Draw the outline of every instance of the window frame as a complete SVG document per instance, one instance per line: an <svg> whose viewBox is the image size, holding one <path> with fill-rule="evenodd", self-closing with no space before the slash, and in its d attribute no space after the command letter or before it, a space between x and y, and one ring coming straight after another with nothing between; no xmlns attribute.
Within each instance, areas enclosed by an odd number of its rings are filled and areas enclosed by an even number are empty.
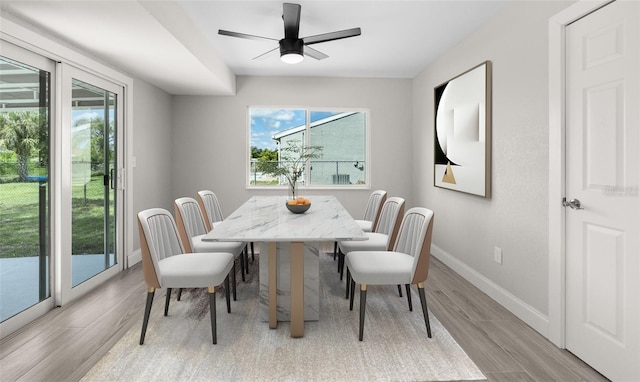
<svg viewBox="0 0 640 382"><path fill-rule="evenodd" d="M303 190L346 190L350 189L367 190L371 189L371 123L371 114L368 108L323 107L312 106L287 105L248 105L246 111L246 142L247 146L245 171L246 189L251 190L286 190L288 186L283 184L275 185L255 185L251 184L251 153L252 141L251 110L256 109L289 110L305 110L305 146L310 144L311 135L309 132L311 128L311 113L316 112L327 112L344 113L349 112L365 114L365 130L364 134L365 162L364 170L365 174L365 182L360 184L309 184L310 178L309 161L305 162L304 181L298 184L298 189Z"/></svg>

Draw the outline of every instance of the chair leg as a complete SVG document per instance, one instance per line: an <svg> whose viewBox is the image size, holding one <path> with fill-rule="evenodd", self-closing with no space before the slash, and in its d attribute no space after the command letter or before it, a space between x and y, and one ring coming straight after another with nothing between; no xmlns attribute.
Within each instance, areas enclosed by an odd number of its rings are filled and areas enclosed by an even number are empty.
<svg viewBox="0 0 640 382"><path fill-rule="evenodd" d="M345 299L347 299L349 298L349 294L351 281L351 276L349 268L347 268L346 284L345 287L346 291L345 295Z"/></svg>
<svg viewBox="0 0 640 382"><path fill-rule="evenodd" d="M424 317L427 331L429 339L430 337L431 339L431 330L429 321L429 317L427 303L425 294L424 289L424 284L422 283L418 283L418 289L422 307Z"/></svg>
<svg viewBox="0 0 640 382"><path fill-rule="evenodd" d="M179 288L177 297L177 301L180 301L181 299L182 291L183 293L183 288Z"/></svg>
<svg viewBox="0 0 640 382"><path fill-rule="evenodd" d="M166 295L165 303L164 316L168 316L168 312L170 300L172 288L167 288Z"/></svg>
<svg viewBox="0 0 640 382"><path fill-rule="evenodd" d="M229 276L228 274L224 281L225 291L225 295L227 308L227 312L230 313L231 313L230 291L230 287Z"/></svg>
<svg viewBox="0 0 640 382"><path fill-rule="evenodd" d="M249 261L248 250L246 246L245 247L244 254L245 258L245 262L246 272L247 276L249 273Z"/></svg>
<svg viewBox="0 0 640 382"><path fill-rule="evenodd" d="M363 332L364 326L365 312L366 300L367 288L366 284L361 284L360 289L360 308L359 331L359 341L363 341Z"/></svg>
<svg viewBox="0 0 640 382"><path fill-rule="evenodd" d="M233 286L233 300L236 301L237 301L237 292L236 273L236 262L234 258L231 274Z"/></svg>
<svg viewBox="0 0 640 382"><path fill-rule="evenodd" d="M340 249L338 247L337 251L338 261L337 267L337 271L339 274L342 267L342 261L343 261L342 257L342 253Z"/></svg>
<svg viewBox="0 0 640 382"><path fill-rule="evenodd" d="M213 344L217 344L217 336L216 313L216 304L215 291L215 287L209 287L208 290L209 295L210 313L211 321L211 325Z"/></svg>
<svg viewBox="0 0 640 382"><path fill-rule="evenodd" d="M254 253L255 255L254 248L254 242L250 242L251 254L251 258L253 263L255 261L255 257Z"/></svg>
<svg viewBox="0 0 640 382"><path fill-rule="evenodd" d="M334 242L333 258L334 262L336 260L337 252L338 242L336 242L338 241Z"/></svg>
<svg viewBox="0 0 640 382"><path fill-rule="evenodd" d="M344 269L345 259L345 254L340 250L339 249L339 253L340 261L339 259L340 275L340 280L344 279L343 278Z"/></svg>
<svg viewBox="0 0 640 382"><path fill-rule="evenodd" d="M152 305L155 292L155 288L149 288L148 291L145 309L142 329L140 339L140 345L143 345L146 332L149 318Z"/></svg>
<svg viewBox="0 0 640 382"><path fill-rule="evenodd" d="M351 279L350 292L350 308L351 312L353 310L353 306L355 289L355 280Z"/></svg>
<svg viewBox="0 0 640 382"><path fill-rule="evenodd" d="M412 302L411 293L410 284L405 284L407 297L409 307L409 311L412 311Z"/></svg>
<svg viewBox="0 0 640 382"><path fill-rule="evenodd" d="M399 296L399 297L403 297L402 288L401 290L401 285L399 284L397 285Z"/></svg>
<svg viewBox="0 0 640 382"><path fill-rule="evenodd" d="M245 279L244 268L245 270L244 261L244 255L242 252L239 257L240 257L241 278L243 282L247 281Z"/></svg>

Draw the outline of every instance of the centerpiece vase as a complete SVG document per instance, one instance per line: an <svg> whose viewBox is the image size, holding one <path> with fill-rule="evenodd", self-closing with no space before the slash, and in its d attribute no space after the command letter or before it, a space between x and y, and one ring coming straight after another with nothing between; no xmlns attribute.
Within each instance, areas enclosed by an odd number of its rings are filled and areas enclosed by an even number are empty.
<svg viewBox="0 0 640 382"><path fill-rule="evenodd" d="M297 197L297 182L294 182L289 184L289 189L288 187L289 193L289 200L295 200Z"/></svg>

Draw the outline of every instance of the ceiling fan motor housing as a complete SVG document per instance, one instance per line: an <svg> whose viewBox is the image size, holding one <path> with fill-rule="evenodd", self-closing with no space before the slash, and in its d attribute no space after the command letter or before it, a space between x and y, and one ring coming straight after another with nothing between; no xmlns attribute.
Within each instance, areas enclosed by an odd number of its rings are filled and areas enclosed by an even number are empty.
<svg viewBox="0 0 640 382"><path fill-rule="evenodd" d="M281 56L288 54L296 54L303 55L304 44L302 39L281 39L279 42Z"/></svg>

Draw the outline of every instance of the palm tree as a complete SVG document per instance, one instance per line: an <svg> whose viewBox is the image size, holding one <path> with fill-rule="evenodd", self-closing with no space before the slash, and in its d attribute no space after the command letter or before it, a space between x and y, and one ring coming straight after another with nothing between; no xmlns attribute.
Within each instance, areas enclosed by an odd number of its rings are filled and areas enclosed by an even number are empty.
<svg viewBox="0 0 640 382"><path fill-rule="evenodd" d="M13 151L15 152L18 158L18 175L20 181L26 181L29 174L28 164L32 151L40 148L40 142L46 129L46 120L40 112L31 111L12 111L5 113L0 113L0 148Z"/></svg>

